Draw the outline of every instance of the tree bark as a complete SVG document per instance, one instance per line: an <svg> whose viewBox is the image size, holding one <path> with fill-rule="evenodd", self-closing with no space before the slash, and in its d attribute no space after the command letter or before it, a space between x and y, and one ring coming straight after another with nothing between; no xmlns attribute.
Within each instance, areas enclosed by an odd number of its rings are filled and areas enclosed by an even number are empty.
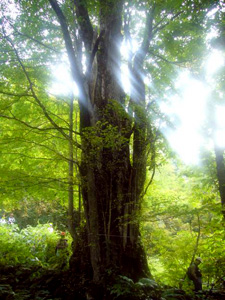
<svg viewBox="0 0 225 300"><path fill-rule="evenodd" d="M92 43L92 51L86 76L80 81L81 76L77 70L75 54L71 47L72 43L68 41L70 36L55 0L49 0L59 19L61 25L68 54L70 58L71 70L74 74L74 79L78 81L80 92L80 115L82 143L82 153L80 170L81 176L81 188L86 221L85 240L79 239L70 265L80 271L85 264L84 259L75 257L81 253L80 247L85 249L86 271L89 267L88 260L91 265L93 282L98 283L104 282L107 272L121 274L136 280L150 275L145 254L141 244L139 226L137 217L140 207L140 195L144 185L146 162L146 117L144 112L145 106L145 93L144 84L140 73L135 74L135 84L134 88L139 94L135 112L136 119L134 134L132 138L132 119L128 114L124 106L124 94L121 84L120 72L121 58L120 52L122 21L123 0L107 1L99 0L100 14L99 18L100 28L100 34L97 40ZM90 25L87 16L87 11L84 6L82 8L80 1L75 1L78 15L83 17L84 22L80 22L80 28L87 50L91 48L86 38ZM138 70L142 73L143 61L149 42L149 35L148 35L141 61L137 60ZM133 153L133 165L130 154L130 142L134 140Z"/></svg>
<svg viewBox="0 0 225 300"><path fill-rule="evenodd" d="M68 229L74 241L76 237L75 221L74 218L74 163L73 159L74 157L73 153L74 149L73 144L73 121L74 123L73 116L73 104L74 98L73 100L73 95L71 95L70 103L69 122L69 135L70 139L69 144L69 152L68 173Z"/></svg>
<svg viewBox="0 0 225 300"><path fill-rule="evenodd" d="M212 137L214 145L215 160L216 164L217 177L218 187L220 195L222 210L223 219L225 220L225 170L224 151L224 147L219 146L217 142L215 137L216 135L217 124L216 120L216 116L215 105L210 104L212 105L208 106L210 107L210 114L209 119L211 124L212 130Z"/></svg>
<svg viewBox="0 0 225 300"><path fill-rule="evenodd" d="M214 147L216 159L216 163L217 175L219 190L221 201L222 209L222 213L225 220L225 170L224 153L224 149L219 147L215 145Z"/></svg>

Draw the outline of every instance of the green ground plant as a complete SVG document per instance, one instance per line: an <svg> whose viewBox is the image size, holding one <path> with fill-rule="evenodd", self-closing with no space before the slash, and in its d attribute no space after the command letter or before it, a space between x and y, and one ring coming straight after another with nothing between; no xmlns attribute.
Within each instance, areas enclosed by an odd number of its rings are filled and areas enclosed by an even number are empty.
<svg viewBox="0 0 225 300"><path fill-rule="evenodd" d="M12 266L26 265L26 267L39 266L50 268L56 268L61 265L60 258L57 257L55 253L55 248L59 239L59 233L56 229L51 232L50 228L50 224L38 224L36 227L28 226L20 231L19 227L15 224L11 225L7 224L0 224L0 236L1 240L0 247L0 264L3 265L14 265ZM71 249L70 245L72 240L69 234L67 234L68 244L68 258L71 253Z"/></svg>
<svg viewBox="0 0 225 300"><path fill-rule="evenodd" d="M134 300L139 299L139 300L146 299L160 299L160 289L156 282L154 280L147 278L143 278L138 281L139 282L134 283L133 280L125 276L119 276L114 284L109 288L110 290L110 294L113 295L114 299L130 299Z"/></svg>

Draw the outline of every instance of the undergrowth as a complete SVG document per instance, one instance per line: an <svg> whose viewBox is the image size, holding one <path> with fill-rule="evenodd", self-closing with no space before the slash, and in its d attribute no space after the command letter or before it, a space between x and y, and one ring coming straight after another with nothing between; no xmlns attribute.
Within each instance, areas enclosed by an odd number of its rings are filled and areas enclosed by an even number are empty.
<svg viewBox="0 0 225 300"><path fill-rule="evenodd" d="M55 249L59 238L59 232L55 230L52 233L50 229L50 224L38 224L36 227L28 226L20 231L19 227L15 224L10 225L8 224L1 224L0 227L0 265L13 265L11 266L25 265L26 267L39 266L49 268L56 268L61 265L60 261L63 257L57 257L55 253ZM68 240L68 252L67 256L71 255L71 237L68 233L66 237Z"/></svg>

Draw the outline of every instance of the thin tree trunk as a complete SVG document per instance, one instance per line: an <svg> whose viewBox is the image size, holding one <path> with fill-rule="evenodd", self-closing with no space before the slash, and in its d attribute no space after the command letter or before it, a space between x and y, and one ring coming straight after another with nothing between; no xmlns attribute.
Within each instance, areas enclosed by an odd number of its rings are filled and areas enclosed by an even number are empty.
<svg viewBox="0 0 225 300"><path fill-rule="evenodd" d="M70 102L69 122L69 135L70 139L69 144L69 153L68 172L68 229L74 241L76 237L76 230L74 224L75 224L74 215L74 172L73 153L74 148L73 145L73 104L74 98L73 100L73 95L71 95Z"/></svg>
<svg viewBox="0 0 225 300"><path fill-rule="evenodd" d="M195 245L191 260L190 265L190 267L193 262L194 262L197 251L198 251L199 243L201 235L201 225L199 213L197 214L198 224L198 234L197 236ZM182 289L183 284L185 279L186 279L187 274L187 270L185 270L185 274L182 280L181 280L179 284L179 288Z"/></svg>
<svg viewBox="0 0 225 300"><path fill-rule="evenodd" d="M222 212L224 218L225 220L225 170L224 153L224 149L219 147L215 145L214 149L215 151L216 161L216 165L218 182L220 197L221 198Z"/></svg>
<svg viewBox="0 0 225 300"><path fill-rule="evenodd" d="M211 103L210 108L210 114L209 119L211 123L212 129L212 137L214 145L214 149L216 165L217 177L218 187L220 195L222 210L222 214L225 221L225 169L224 152L224 148L219 146L215 138L215 136L217 125L216 118L215 103L213 106Z"/></svg>

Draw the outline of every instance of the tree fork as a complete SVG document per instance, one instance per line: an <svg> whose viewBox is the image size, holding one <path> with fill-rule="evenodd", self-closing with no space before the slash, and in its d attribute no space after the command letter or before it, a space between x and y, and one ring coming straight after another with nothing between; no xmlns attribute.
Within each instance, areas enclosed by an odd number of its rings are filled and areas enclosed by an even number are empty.
<svg viewBox="0 0 225 300"><path fill-rule="evenodd" d="M78 84L80 91L80 107L81 111L80 118L82 134L82 151L80 171L81 175L81 186L86 223L86 242L81 240L77 244L71 264L78 269L82 269L81 265L86 264L86 271L90 263L92 268L93 280L96 284L104 281L107 270L112 269L114 274L121 274L136 280L150 275L145 254L141 245L139 227L133 218L138 213L140 205L140 193L143 186L140 181L136 181L138 194L131 187L135 175L133 166L131 164L129 152L132 123L123 106L124 102L124 93L121 86L120 73L120 66L121 62L120 51L123 1L119 0L113 1L100 1L100 32L104 33L98 41L98 50L96 54L97 68L95 84L92 88L87 86L91 73L86 76L80 74L76 64L76 59L65 18L55 0L49 0L59 19L63 34L74 80L78 80ZM77 247L85 247L85 260L82 256L79 262L75 253L81 253ZM138 130L141 144L145 143L146 130L141 134L142 126ZM140 159L146 160L145 148L136 154L141 155ZM81 22L79 26L87 26L88 22ZM87 27L81 30L87 37ZM87 12L85 8L85 19L88 20ZM75 1L75 5L80 5L80 1ZM145 94L144 87L140 90ZM138 89L138 82L134 88ZM79 7L76 8L82 13ZM106 136L110 136L109 141Z"/></svg>

